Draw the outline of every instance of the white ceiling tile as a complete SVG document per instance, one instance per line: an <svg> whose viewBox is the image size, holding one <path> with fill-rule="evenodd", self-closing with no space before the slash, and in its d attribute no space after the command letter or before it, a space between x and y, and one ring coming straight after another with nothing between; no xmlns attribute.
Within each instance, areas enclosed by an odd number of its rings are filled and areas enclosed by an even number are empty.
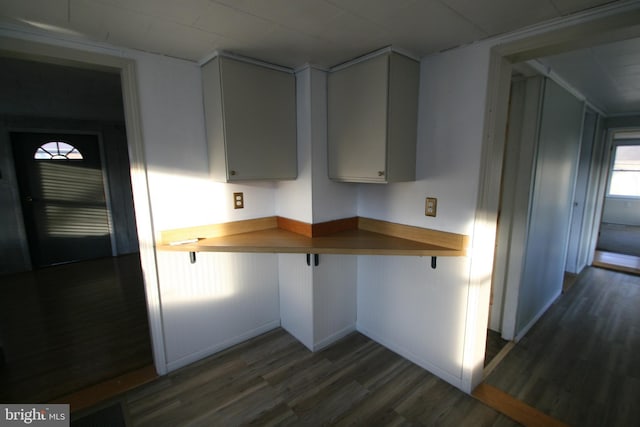
<svg viewBox="0 0 640 427"><path fill-rule="evenodd" d="M636 38L632 39L618 41L614 43L603 44L592 47L592 50L598 54L601 52L605 54L612 55L635 54L640 53L640 39Z"/></svg>
<svg viewBox="0 0 640 427"><path fill-rule="evenodd" d="M609 0L0 0L0 21L13 25L20 23L55 33L56 37L78 35L120 46L199 61L216 50L227 50L289 67L296 67L308 62L329 67L384 46L393 45L421 56L535 24L557 17L609 3ZM619 112L626 107L638 107L640 96L637 86L640 63L640 43L636 39L551 58L550 63L558 73L610 112Z"/></svg>
<svg viewBox="0 0 640 427"><path fill-rule="evenodd" d="M214 3L209 3L205 11L197 20L193 26L196 28L212 33L219 34L227 38L242 41L248 41L259 40L272 30L274 24L267 19L243 12L231 7L222 4Z"/></svg>
<svg viewBox="0 0 640 427"><path fill-rule="evenodd" d="M442 2L480 28L488 34L500 34L557 17L558 13L550 0L489 0L485 1L469 0L442 0Z"/></svg>
<svg viewBox="0 0 640 427"><path fill-rule="evenodd" d="M336 16L342 13L342 10L322 0L296 0L294 8L290 0L272 0L266 1L244 0L213 0L217 3L224 4L237 10L255 16L259 16L288 29L298 31L310 35L322 29L326 23Z"/></svg>
<svg viewBox="0 0 640 427"><path fill-rule="evenodd" d="M71 0L70 24L71 28L91 38L101 41L105 41L117 45L135 48L139 48L140 41L145 39L146 34L152 23L152 18L145 15L131 12L127 10L102 4L89 0Z"/></svg>
<svg viewBox="0 0 640 427"><path fill-rule="evenodd" d="M306 63L323 64L327 64L326 60L331 58L343 51L344 47L338 46L334 46L326 41L289 30L283 27L276 27L272 31L260 40L256 40L250 43L246 43L239 48L232 50L236 53L261 60L292 68L295 68Z"/></svg>
<svg viewBox="0 0 640 427"><path fill-rule="evenodd" d="M617 70L601 60L593 53L593 48L589 49L584 49L544 58L540 59L556 73L587 97L587 99L599 108L610 114L618 113L631 110L637 102L640 102L640 98L634 98L628 90L636 88L631 83L633 76L616 76Z"/></svg>
<svg viewBox="0 0 640 427"><path fill-rule="evenodd" d="M327 0L325 1L353 14L364 18L380 25L389 26L389 21L396 21L401 17L409 15L411 7L415 4L415 0L400 0L392 1L378 0L374 1L370 0Z"/></svg>
<svg viewBox="0 0 640 427"><path fill-rule="evenodd" d="M611 0L550 0L555 6L558 11L561 15L566 15L581 11L595 7L604 5L610 3L615 2Z"/></svg>
<svg viewBox="0 0 640 427"><path fill-rule="evenodd" d="M0 16L9 18L19 21L27 21L38 24L59 25L65 25L68 21L68 0L35 0L31 1L19 0L2 0L0 3Z"/></svg>
<svg viewBox="0 0 640 427"><path fill-rule="evenodd" d="M192 25L207 7L210 2L209 0L106 0L90 0L98 6L102 5L130 11L157 18L163 21L173 22L188 25Z"/></svg>
<svg viewBox="0 0 640 427"><path fill-rule="evenodd" d="M387 28L361 17L348 12L343 12L329 21L318 37L337 45L343 44L349 46L362 46L363 54L369 50L378 48L389 44L390 32Z"/></svg>
<svg viewBox="0 0 640 427"><path fill-rule="evenodd" d="M627 77L634 76L640 83L640 62L632 65L628 65L620 67L615 67L611 70L611 74L613 78L623 77Z"/></svg>
<svg viewBox="0 0 640 427"><path fill-rule="evenodd" d="M622 76L620 75L615 76L614 80L619 88L626 92L627 91L632 90L636 91L640 90L640 74L631 74Z"/></svg>
<svg viewBox="0 0 640 427"><path fill-rule="evenodd" d="M591 50L593 54L601 63L613 68L623 68L634 65L640 64L640 39L636 39L593 47Z"/></svg>
<svg viewBox="0 0 640 427"><path fill-rule="evenodd" d="M422 55L432 52L450 48L486 37L487 35L484 31L451 9L435 0L429 1L416 1L412 8L408 9L405 15L399 17L397 21L393 23L393 36L402 43L401 46L412 50L416 53Z"/></svg>
<svg viewBox="0 0 640 427"><path fill-rule="evenodd" d="M139 48L151 52L156 52L171 56L194 61L201 61L204 57L203 52L209 53L224 48L233 49L239 43L219 35L209 33L199 29L176 23L161 21L154 21L147 32Z"/></svg>

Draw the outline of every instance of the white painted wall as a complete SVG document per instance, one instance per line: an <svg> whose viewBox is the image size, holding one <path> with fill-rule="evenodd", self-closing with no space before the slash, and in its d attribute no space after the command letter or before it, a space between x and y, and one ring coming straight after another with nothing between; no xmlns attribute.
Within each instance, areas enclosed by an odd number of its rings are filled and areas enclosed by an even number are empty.
<svg viewBox="0 0 640 427"><path fill-rule="evenodd" d="M357 285L356 281L358 256L352 256L321 254L319 258L319 264L313 267L314 278L313 297L314 306L313 315L314 351L327 346L346 335L356 330L357 304Z"/></svg>
<svg viewBox="0 0 640 427"><path fill-rule="evenodd" d="M336 219L352 217L357 215L357 194L359 186L355 184L333 182L328 177L328 167L327 158L328 154L327 141L327 71L311 68L311 85L312 97L310 111L312 121L314 125L312 135L312 149L311 154L314 167L312 171L312 182L313 204L312 211L314 223L324 222Z"/></svg>
<svg viewBox="0 0 640 427"><path fill-rule="evenodd" d="M306 265L306 254L278 254L280 317L282 327L310 350L314 349L313 309L314 305L313 294L313 267Z"/></svg>
<svg viewBox="0 0 640 427"><path fill-rule="evenodd" d="M239 220L274 215L274 183L227 184L214 182L208 177L208 151L205 139L204 117L200 68L197 64L149 54L140 54L138 58L138 81L151 201L156 231L198 225ZM233 209L233 192L244 191L245 209Z"/></svg>
<svg viewBox="0 0 640 427"><path fill-rule="evenodd" d="M140 54L136 57L144 139L153 221L156 232L167 229L269 216L273 215L275 208L275 192L273 183L228 184L213 182L209 177L200 73L198 64L147 54ZM158 251L158 270L167 367L171 370L216 351L279 325L278 274L276 255L219 254L199 254L195 265L188 264L188 254L166 254ZM235 190L244 192L245 209L233 210L232 195ZM190 296L192 304L181 303L182 296ZM218 299L216 295L219 290L224 296Z"/></svg>
<svg viewBox="0 0 640 427"><path fill-rule="evenodd" d="M169 370L174 370L235 344L280 326L277 263L275 254L198 253L196 264L190 264L188 252L162 252L158 252L158 262L167 366Z"/></svg>
<svg viewBox="0 0 640 427"><path fill-rule="evenodd" d="M515 325L515 338L520 339L533 325L561 293L565 269L577 168L580 151L581 135L584 111L584 103L552 81L545 79L544 96L539 120L540 126L538 145L535 161L525 253L518 294L518 306Z"/></svg>
<svg viewBox="0 0 640 427"><path fill-rule="evenodd" d="M361 256L358 261L357 318L357 329L363 333L458 387L462 385L463 355L468 286L468 260L462 257L438 258L437 270L431 269L429 257L395 257Z"/></svg>
<svg viewBox="0 0 640 427"><path fill-rule="evenodd" d="M615 224L635 226L640 226L640 200L627 198L613 197L605 197L602 219L602 222Z"/></svg>
<svg viewBox="0 0 640 427"><path fill-rule="evenodd" d="M282 327L289 332L311 350L317 350L328 345L356 328L356 290L357 256L319 255L319 265L315 267L313 255L310 266L306 264L306 254L278 254L280 293L280 313ZM356 207L355 186L344 186L328 181L326 169L326 72L310 67L297 71L297 100L299 175L296 181L279 183L277 187L277 214L309 223L354 216Z"/></svg>
<svg viewBox="0 0 640 427"><path fill-rule="evenodd" d="M600 116L594 111L587 109L585 113L578 168L575 191L566 267L567 272L578 274L587 264L586 250L590 245L590 229L589 225L590 221L595 215L593 205L590 201L590 194L597 194L597 188L589 185L592 181L592 175L598 172L593 170L594 158L596 154L595 146Z"/></svg>
<svg viewBox="0 0 640 427"><path fill-rule="evenodd" d="M358 197L358 215L440 230L472 235L476 213L489 59L489 44L479 44L423 58L421 62L417 152L416 182L381 185L361 185ZM361 256L358 262L358 329L464 390L463 370L470 370L480 362L471 354L464 355L465 334L470 287L470 259L465 257L438 258L437 270L430 269L430 258ZM424 203L427 196L438 197L438 217L424 217Z"/></svg>
<svg viewBox="0 0 640 427"><path fill-rule="evenodd" d="M313 222L312 207L312 146L313 136L318 127L311 121L311 114L312 104L314 100L311 95L311 77L309 67L296 72L296 111L298 163L298 175L296 180L276 182L277 187L275 209L276 215L309 223Z"/></svg>

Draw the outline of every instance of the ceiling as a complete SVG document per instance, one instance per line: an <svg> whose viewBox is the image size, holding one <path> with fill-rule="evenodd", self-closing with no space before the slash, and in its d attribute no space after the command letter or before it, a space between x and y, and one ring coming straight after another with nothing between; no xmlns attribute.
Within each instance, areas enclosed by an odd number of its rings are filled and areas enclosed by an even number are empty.
<svg viewBox="0 0 640 427"><path fill-rule="evenodd" d="M626 2L605 0L0 0L0 26L12 28L27 28L31 31L100 42L199 62L216 52L222 50L293 68L309 63L325 66L332 66L380 48L391 45L419 57L608 4ZM640 77L639 46L635 41L616 47L613 54L602 46L544 59L545 63L569 81L577 78L576 88L583 86L593 92L597 98L596 105L605 112L627 110L640 111ZM619 104L606 100L607 95L615 94Z"/></svg>
<svg viewBox="0 0 640 427"><path fill-rule="evenodd" d="M608 44L600 45L539 59L539 61L571 85L581 93L587 95L590 103L598 109L610 115L618 115L627 114L631 112L640 113L640 39L637 38Z"/></svg>

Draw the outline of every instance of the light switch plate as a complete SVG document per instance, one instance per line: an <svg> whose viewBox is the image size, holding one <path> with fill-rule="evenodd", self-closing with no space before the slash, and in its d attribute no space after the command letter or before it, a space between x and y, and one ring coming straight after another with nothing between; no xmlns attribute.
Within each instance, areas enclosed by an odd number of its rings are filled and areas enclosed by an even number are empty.
<svg viewBox="0 0 640 427"><path fill-rule="evenodd" d="M234 203L234 209L240 209L244 208L244 200L243 193L241 192L235 192L233 193Z"/></svg>
<svg viewBox="0 0 640 427"><path fill-rule="evenodd" d="M427 197L425 203L425 215L427 216L436 217L437 211L437 198Z"/></svg>

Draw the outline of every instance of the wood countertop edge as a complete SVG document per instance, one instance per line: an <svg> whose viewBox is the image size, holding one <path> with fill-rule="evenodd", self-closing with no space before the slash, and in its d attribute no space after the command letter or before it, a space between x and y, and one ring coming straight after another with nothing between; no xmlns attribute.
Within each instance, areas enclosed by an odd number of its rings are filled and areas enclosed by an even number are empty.
<svg viewBox="0 0 640 427"><path fill-rule="evenodd" d="M343 247L311 248L307 248L283 246L272 246L268 247L256 246L223 246L201 245L196 244L178 246L158 245L158 250L180 252L218 252L241 253L278 253L301 254L324 254L347 255L362 255L417 256L466 256L465 252L445 248L441 249L427 249L423 250L415 249L395 249L373 248L347 248Z"/></svg>
<svg viewBox="0 0 640 427"><path fill-rule="evenodd" d="M334 230L337 223L341 231L356 230L363 230L365 237L373 237L377 242L371 247L363 247L363 243L358 241L359 236L342 235L340 231L329 234L322 234L318 237L311 237L305 232L300 232L305 223L287 219L283 220L277 217L268 217L255 220L238 221L228 224L216 224L162 232L157 249L165 251L195 252L277 253L379 255L418 256L466 256L466 246L468 236L370 219L357 217L334 221L321 229ZM274 230L277 234L277 241L264 238L264 233L272 234ZM428 248L416 248L417 243L432 246ZM385 237L390 237L389 247L385 247ZM182 244L172 245L168 242L188 241ZM401 240L407 240L407 247L402 247ZM241 238L241 242L234 242L234 238ZM198 242L188 242L197 238ZM326 242L327 238L336 242ZM352 224L345 228L343 224ZM251 242L255 238L255 245ZM284 223L285 227L279 228ZM210 230L212 235L207 235Z"/></svg>

